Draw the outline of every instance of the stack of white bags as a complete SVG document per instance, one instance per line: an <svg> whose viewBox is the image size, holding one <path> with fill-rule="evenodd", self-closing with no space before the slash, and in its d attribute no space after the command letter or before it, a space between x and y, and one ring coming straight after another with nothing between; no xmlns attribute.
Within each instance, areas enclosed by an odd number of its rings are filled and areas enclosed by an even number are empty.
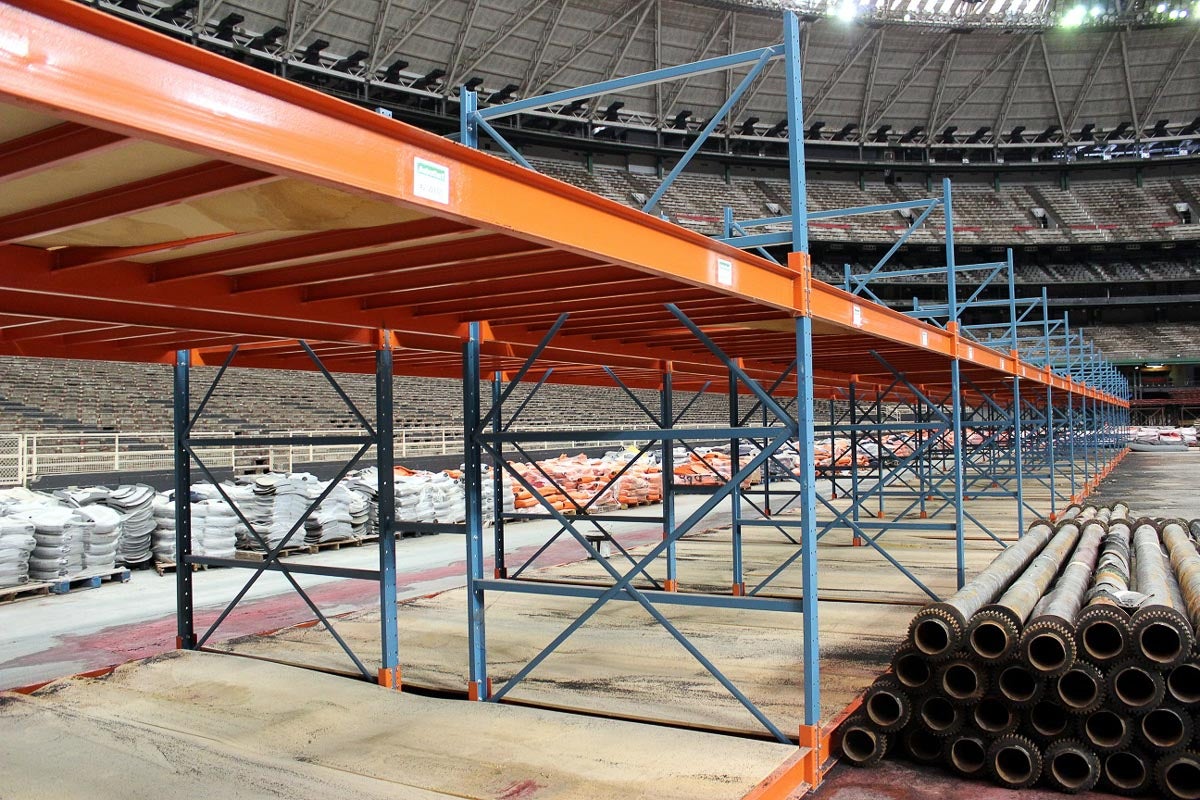
<svg viewBox="0 0 1200 800"><path fill-rule="evenodd" d="M34 526L34 536L36 543L29 560L29 578L38 581L55 581L75 576L84 571L85 557L85 543L96 525L92 520L65 506L47 504L28 511L27 518Z"/></svg>
<svg viewBox="0 0 1200 800"><path fill-rule="evenodd" d="M84 534L84 568L88 570L111 570L115 568L119 542L123 529L121 515L113 509L101 504L92 504L78 508L78 514L92 521L93 525Z"/></svg>
<svg viewBox="0 0 1200 800"><path fill-rule="evenodd" d="M156 527L152 535L152 550L155 561L161 563L176 563L176 529L175 506L169 495L160 493L156 495L152 503L152 512Z"/></svg>
<svg viewBox="0 0 1200 800"><path fill-rule="evenodd" d="M150 486L140 485L123 485L110 492L102 502L117 511L121 518L121 534L119 540L117 560L127 564L143 563L151 558L152 535L156 528L152 505L155 497L155 492Z"/></svg>
<svg viewBox="0 0 1200 800"><path fill-rule="evenodd" d="M353 537L352 528L353 523L350 511L353 493L342 484L334 487L315 510L306 518L303 542L310 545L330 541L348 540ZM314 500L327 488L329 483L309 484L309 495L306 499L306 504ZM292 537L295 542L297 537Z"/></svg>
<svg viewBox="0 0 1200 800"><path fill-rule="evenodd" d="M494 493L494 479L492 467L484 466L482 470L482 487L483 517L485 524L493 522L495 514ZM515 513L515 495L513 491L513 477L506 471L502 471L502 494L504 501L503 512L505 516Z"/></svg>
<svg viewBox="0 0 1200 800"><path fill-rule="evenodd" d="M30 556L36 545L33 523L26 519L5 516L0 518L0 588L15 586L29 582L29 562Z"/></svg>

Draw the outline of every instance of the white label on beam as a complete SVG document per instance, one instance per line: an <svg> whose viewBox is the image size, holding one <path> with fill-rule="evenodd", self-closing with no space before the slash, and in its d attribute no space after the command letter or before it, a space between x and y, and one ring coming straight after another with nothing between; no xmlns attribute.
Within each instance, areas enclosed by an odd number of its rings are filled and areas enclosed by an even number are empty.
<svg viewBox="0 0 1200 800"><path fill-rule="evenodd" d="M717 284L725 286L733 286L733 264L730 260L717 258Z"/></svg>
<svg viewBox="0 0 1200 800"><path fill-rule="evenodd" d="M922 330L920 333L920 343L922 347L928 347L929 341L928 331Z"/></svg>
<svg viewBox="0 0 1200 800"><path fill-rule="evenodd" d="M450 168L415 156L414 161L413 184L413 192L416 197L427 199L442 204L449 204Z"/></svg>
<svg viewBox="0 0 1200 800"><path fill-rule="evenodd" d="M974 350L973 346L968 346L967 351L967 356L968 360L974 360Z"/></svg>

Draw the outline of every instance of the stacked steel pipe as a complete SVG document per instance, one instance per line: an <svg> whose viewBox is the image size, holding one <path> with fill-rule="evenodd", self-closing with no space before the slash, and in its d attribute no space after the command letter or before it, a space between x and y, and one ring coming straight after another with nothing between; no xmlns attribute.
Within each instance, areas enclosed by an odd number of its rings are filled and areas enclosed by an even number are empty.
<svg viewBox="0 0 1200 800"><path fill-rule="evenodd" d="M1072 506L1057 524L1040 519L955 595L920 610L893 659L891 672L877 680L865 694L862 708L843 725L843 755L851 764L870 765L894 749L922 763L941 762L962 776L987 776L1004 787L1020 788L1039 783L1072 794L1101 785L1125 796L1155 791L1165 797L1200 799L1200 603L1200 522L1131 517L1125 502L1102 508Z"/></svg>

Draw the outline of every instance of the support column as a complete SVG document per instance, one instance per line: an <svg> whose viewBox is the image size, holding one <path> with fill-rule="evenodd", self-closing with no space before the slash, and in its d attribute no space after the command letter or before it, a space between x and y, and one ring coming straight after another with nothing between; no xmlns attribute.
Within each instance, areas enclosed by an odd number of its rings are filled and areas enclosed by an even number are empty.
<svg viewBox="0 0 1200 800"><path fill-rule="evenodd" d="M796 318L797 386L797 440L801 465L801 559L802 571L804 698L804 726L818 726L820 721L820 699L818 611L818 572L816 538L816 479L814 461L815 450L814 389L812 358L812 324L810 316Z"/></svg>
<svg viewBox="0 0 1200 800"><path fill-rule="evenodd" d="M491 682L487 672L485 625L485 592L478 584L483 578L483 536L480 432L480 345L481 331L479 322L469 324L468 340L463 344L464 478L468 613L468 640L469 652L468 695L470 700L485 700L491 697Z"/></svg>
<svg viewBox="0 0 1200 800"><path fill-rule="evenodd" d="M1071 502L1076 503L1081 501L1083 494L1077 491L1076 460L1076 450L1075 446L1076 438L1074 411L1074 394L1068 390L1067 397L1067 420L1068 440L1069 478L1071 490Z"/></svg>
<svg viewBox="0 0 1200 800"><path fill-rule="evenodd" d="M662 470L663 536L668 542L666 549L666 576L664 584L664 591L678 591L676 544L671 535L675 528L674 475L674 439L665 439L661 441L662 453ZM674 417L673 406L673 382L671 369L665 369L662 375L660 405L660 427L667 430L673 428Z"/></svg>
<svg viewBox="0 0 1200 800"><path fill-rule="evenodd" d="M1024 502L1023 484L1024 480L1023 440L1021 405L1020 378L1015 376L1012 380L1013 386L1013 394L1012 403L1013 411L1012 430L1015 465L1018 537L1023 536L1025 531L1024 518L1025 507ZM1018 355L1013 351L1014 358Z"/></svg>
<svg viewBox="0 0 1200 800"><path fill-rule="evenodd" d="M398 657L398 630L397 607L394 467L394 417L393 354L390 344L390 334L385 333L380 347L376 352L376 417L378 488L379 567L381 632L381 665L377 676L380 685L396 689L401 688L401 673Z"/></svg>
<svg viewBox="0 0 1200 800"><path fill-rule="evenodd" d="M742 491L740 486L734 486L729 495L730 500L732 553L732 593L737 596L745 593L743 562L741 513ZM736 374L730 369L728 386L729 400L729 423L732 430L741 426L738 395L739 383ZM740 465L740 440L735 436L730 438L731 476L737 473Z"/></svg>
<svg viewBox="0 0 1200 800"><path fill-rule="evenodd" d="M857 376L852 376L848 386L850 434L851 440L850 453L851 457L850 498L853 522L857 524L860 520L860 477L858 462L858 417ZM852 532L852 546L864 546L858 532L858 528L854 528ZM877 460L880 465L880 474L882 477L882 454L879 452ZM836 475L836 465L831 463L830 469ZM836 447L831 447L831 452L836 457Z"/></svg>
<svg viewBox="0 0 1200 800"><path fill-rule="evenodd" d="M1053 522L1057 520L1057 500L1056 477L1055 448L1055 414L1053 404L1053 388L1047 384L1046 389L1046 459L1048 467L1048 476L1050 495L1050 514L1049 519Z"/></svg>
<svg viewBox="0 0 1200 800"><path fill-rule="evenodd" d="M763 466L763 515L768 518L772 515L771 493L772 472L770 460ZM767 427L769 423L768 418L768 411L765 405L762 409L762 426Z"/></svg>
<svg viewBox="0 0 1200 800"><path fill-rule="evenodd" d="M497 439L495 443L496 452L493 458L492 481L493 481L494 571L496 579L504 579L508 577L505 549L505 522L504 515L506 496L504 491L503 442ZM501 386L503 379L502 373L498 371L493 375L492 390L492 405L493 411L492 432L498 434L503 431L502 398Z"/></svg>
<svg viewBox="0 0 1200 800"><path fill-rule="evenodd" d="M965 583L965 532L964 509L964 467L963 458L964 436L962 414L960 363L956 358L951 361L951 425L953 433L952 457L953 462L955 532L956 568L957 586L961 589Z"/></svg>
<svg viewBox="0 0 1200 800"><path fill-rule="evenodd" d="M190 388L190 350L178 350L176 354L174 369L174 400L173 407L174 453L175 533L176 583L177 649L195 649L197 643L194 624L193 591L193 574L189 558L192 552L190 488L191 462L187 447L191 427Z"/></svg>

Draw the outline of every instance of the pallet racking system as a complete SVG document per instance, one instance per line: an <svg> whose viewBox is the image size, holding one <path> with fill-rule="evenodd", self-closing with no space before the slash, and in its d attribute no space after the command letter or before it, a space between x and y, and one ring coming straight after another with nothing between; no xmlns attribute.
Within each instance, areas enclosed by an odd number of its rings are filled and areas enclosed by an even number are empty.
<svg viewBox="0 0 1200 800"><path fill-rule="evenodd" d="M725 240L713 240L474 150L479 131L504 140L490 121L521 110L703 71L751 65L730 106L770 59L786 60L790 120L801 120L798 25L787 13L781 45L485 110L465 91L459 145L76 5L54 0L11 0L0 5L0 253L0 353L174 364L178 554L183 564L214 564L220 560L190 554L188 486L203 447L225 443L202 431L202 414L221 377L193 404L189 371L197 363L322 371L360 422L363 431L314 443L359 445L346 470L373 448L381 471L379 569L353 570L289 563L279 556L302 522L259 563L220 563L253 571L244 589L205 633L194 627L192 570L177 570L179 647L201 647L265 571L281 572L336 638L336 627L306 595L294 575L327 575L379 583L382 649L366 661L339 639L360 676L398 689L401 681L390 485L394 372L462 378L467 522L445 528L466 534L470 697L497 702L605 604L625 600L643 607L777 739L802 746L791 777L815 785L829 762L831 727L821 714L816 541L831 529L845 529L921 585L880 539L891 530L936 530L953 534L959 584L965 578L965 530L974 523L966 498L996 493L1012 499L1017 516L1029 512L1022 487L1031 479L1048 487L1052 503L1081 499L1120 460L1128 391L1116 371L1047 311L1044 298L1024 301L1012 295L1011 264L956 265L951 190L920 202L809 214L805 206L802 125L789 125L794 205L787 217L728 223ZM664 479L661 542L644 552L600 561L611 580L604 586L526 580L505 562L504 521L493 528L497 572L485 576L482 465L504 462L526 440L553 441L555 433L521 431L515 388L549 381L658 390L658 410L636 401L658 430L598 429L589 439L660 444L667 476L674 444L715 439L757 447L686 519L676 518L674 482ZM899 275L878 267L837 287L813 280L806 250L809 220L901 208L919 211L914 228L942 211L947 264L945 299L901 314L872 301L871 281ZM661 611L675 605L797 613L803 620L804 718L797 736L770 721ZM486 633L486 597L500 591L587 598L593 602L545 650L499 685L492 684ZM912 455L833 479L852 502L843 510L818 493L813 447L816 434L907 438ZM675 545L724 502L734 513L729 591L697 590L681 585ZM742 574L741 532L750 526L775 530L796 548L775 574L798 561L803 577L800 595L771 594L768 579L750 586ZM984 301L959 299L954 276L969 268L1009 277L1011 320L997 331L961 324L961 312ZM714 384L730 398L727 429L681 428L674 391L704 391ZM592 556L599 553L585 528L620 520L621 514L563 514L546 502L543 511ZM374 419L357 409L335 381L338 371L375 373L377 392ZM770 476L786 448L794 448L801 467ZM786 263L744 251L785 246ZM635 581L662 558L666 580ZM241 437L237 444L291 444L291 439ZM741 485L765 466L768 479L760 488ZM646 205L652 211L685 159ZM763 513L743 518L743 502Z"/></svg>

